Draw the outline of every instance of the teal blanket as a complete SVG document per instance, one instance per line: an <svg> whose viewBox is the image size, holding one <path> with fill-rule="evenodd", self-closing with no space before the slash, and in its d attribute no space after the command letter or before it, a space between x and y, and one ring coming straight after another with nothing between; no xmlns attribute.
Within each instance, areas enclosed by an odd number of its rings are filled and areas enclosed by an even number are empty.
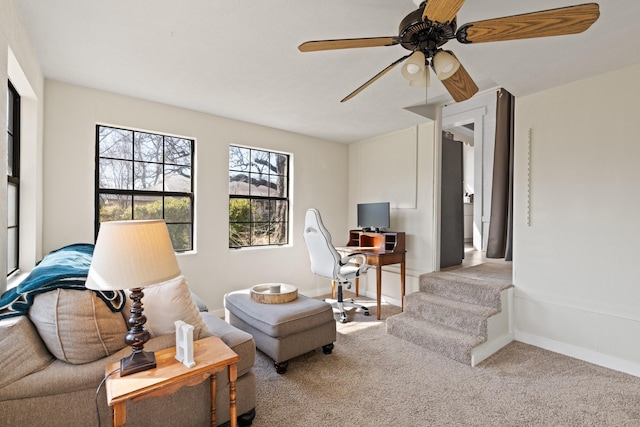
<svg viewBox="0 0 640 427"><path fill-rule="evenodd" d="M4 292L0 298L0 319L17 316L26 315L36 295L59 288L91 291L84 287L93 255L94 245L90 244L73 244L51 252L45 256L22 282L18 286ZM125 301L124 291L94 291L107 305L114 312L122 311Z"/></svg>

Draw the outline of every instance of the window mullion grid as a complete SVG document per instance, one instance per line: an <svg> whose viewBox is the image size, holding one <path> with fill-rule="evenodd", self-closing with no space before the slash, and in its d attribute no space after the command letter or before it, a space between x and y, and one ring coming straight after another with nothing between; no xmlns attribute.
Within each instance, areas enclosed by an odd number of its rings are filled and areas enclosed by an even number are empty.
<svg viewBox="0 0 640 427"><path fill-rule="evenodd" d="M249 178L249 194L229 194L229 200L240 199L248 200L250 208L256 201L283 202L288 206L289 198L289 156L287 156L287 166L286 170L282 171L285 180L286 190L284 196L273 196L270 190L267 196L252 195L251 193L253 188L251 182ZM271 230L278 223L274 216L275 203L268 203L267 208L268 209L266 221L258 220L252 216L245 222L235 221L232 223L241 224L246 224L251 237L254 235L254 231L259 230L256 225L261 224L266 225L267 230ZM252 161L254 157L254 152L259 151L267 152L271 156L272 152L266 150L254 149L249 147L245 147L248 152L248 158L249 166L247 170L248 177L253 174ZM264 246L277 245L272 242L273 235L269 234L267 243L259 245L251 239L249 245L242 245L237 247ZM280 175L272 173L270 160L265 173L267 184L270 189L271 180L274 176ZM287 208L286 218L282 218L288 236L289 213ZM229 171L237 170L230 165ZM230 148L238 148L242 149L244 147L238 147L230 146ZM243 171L238 168L237 172Z"/></svg>
<svg viewBox="0 0 640 427"><path fill-rule="evenodd" d="M100 172L99 163L100 159L107 159L111 157L103 157L99 155L100 139L99 141L100 128L109 128L111 127L98 125L96 135L96 157L98 164L96 168L96 236L100 221L99 204L100 195L118 195L127 196L131 201L131 212L128 218L135 219L134 199L143 196L159 197L161 203L160 214L166 222L166 203L167 197L186 198L189 200L189 220L174 221L172 224L188 225L191 231L189 236L190 246L192 248L193 237L194 201L194 190L193 174L191 174L189 192L183 192L174 191L170 192L165 191L164 182L165 184L166 165L164 161L165 157L167 141L167 136L159 134L152 134L159 136L162 142L161 152L162 156L161 161L145 162L142 158L142 152L138 153L136 150L136 135L141 132L119 128L111 128L131 132L131 158L125 159L131 161L131 175L132 179L129 188L125 189L104 188L100 187ZM138 190L135 186L136 174L136 154L140 154L139 162L159 165L162 174L163 182L163 186L160 191L154 191L142 189ZM193 172L194 148L194 141L190 140L191 169ZM112 160L125 160L123 157L116 157Z"/></svg>

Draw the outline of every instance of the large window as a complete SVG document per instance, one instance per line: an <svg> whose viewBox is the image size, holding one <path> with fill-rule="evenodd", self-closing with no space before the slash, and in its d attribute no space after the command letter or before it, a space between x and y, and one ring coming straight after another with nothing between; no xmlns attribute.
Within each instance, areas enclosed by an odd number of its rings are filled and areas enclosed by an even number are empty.
<svg viewBox="0 0 640 427"><path fill-rule="evenodd" d="M229 151L229 248L282 245L288 243L289 205L289 169L290 155L246 147L230 146Z"/></svg>
<svg viewBox="0 0 640 427"><path fill-rule="evenodd" d="M7 263L7 276L13 273L19 268L19 215L20 183L20 97L13 85L9 81L8 88L7 123L7 158L8 162L7 167L8 174L7 181L7 191L8 243L7 252L8 256Z"/></svg>
<svg viewBox="0 0 640 427"><path fill-rule="evenodd" d="M118 220L165 219L175 250L179 252L193 249L193 215L194 198L193 172L194 140L183 138L98 125L96 132L96 236L100 222Z"/></svg>

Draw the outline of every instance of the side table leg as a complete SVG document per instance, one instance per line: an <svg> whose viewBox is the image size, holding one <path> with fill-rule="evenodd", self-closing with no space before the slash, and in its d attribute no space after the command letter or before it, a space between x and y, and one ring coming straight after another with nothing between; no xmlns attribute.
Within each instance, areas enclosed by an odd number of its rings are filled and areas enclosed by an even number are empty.
<svg viewBox="0 0 640 427"><path fill-rule="evenodd" d="M216 383L217 377L216 373L212 373L210 382L211 408L211 415L210 419L211 423L211 427L216 427Z"/></svg>
<svg viewBox="0 0 640 427"><path fill-rule="evenodd" d="M381 292L382 270L382 266L377 264L376 269L376 285L377 307L377 319L380 320L381 312Z"/></svg>
<svg viewBox="0 0 640 427"><path fill-rule="evenodd" d="M230 414L230 427L236 427L237 423L236 393L237 368L237 364L233 364L229 365L228 370L229 384Z"/></svg>
<svg viewBox="0 0 640 427"><path fill-rule="evenodd" d="M402 311L404 311L404 306L405 288L406 270L406 266L404 256L401 265L401 299Z"/></svg>
<svg viewBox="0 0 640 427"><path fill-rule="evenodd" d="M121 403L115 404L113 407L113 427L121 427L125 426L126 422L126 401Z"/></svg>

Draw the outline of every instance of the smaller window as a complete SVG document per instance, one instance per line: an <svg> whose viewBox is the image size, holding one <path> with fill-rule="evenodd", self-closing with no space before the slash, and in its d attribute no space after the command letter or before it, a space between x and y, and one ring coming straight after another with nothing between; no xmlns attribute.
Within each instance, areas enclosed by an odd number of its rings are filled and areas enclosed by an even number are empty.
<svg viewBox="0 0 640 427"><path fill-rule="evenodd" d="M19 264L19 222L20 180L20 95L9 81L8 86L7 117L7 169L8 173L7 182L7 215L8 219L7 276L18 270Z"/></svg>
<svg viewBox="0 0 640 427"><path fill-rule="evenodd" d="M289 169L290 155L245 147L229 146L229 248L284 245L288 243L289 229Z"/></svg>

